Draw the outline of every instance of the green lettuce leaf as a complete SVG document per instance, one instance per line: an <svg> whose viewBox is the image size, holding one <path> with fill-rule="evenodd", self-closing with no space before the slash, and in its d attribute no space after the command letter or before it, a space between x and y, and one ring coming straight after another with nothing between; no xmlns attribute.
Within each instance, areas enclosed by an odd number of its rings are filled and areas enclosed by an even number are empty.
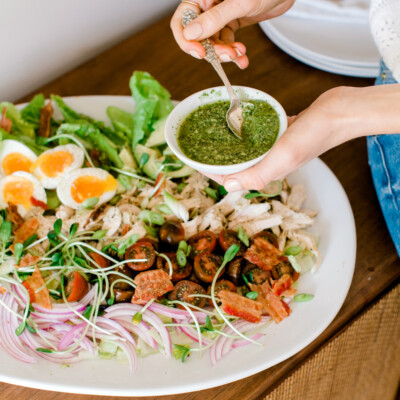
<svg viewBox="0 0 400 400"><path fill-rule="evenodd" d="M126 135L131 141L133 137L134 125L134 114L128 112L117 107L113 106L109 106L107 109L107 114L113 126L116 131L121 132Z"/></svg>
<svg viewBox="0 0 400 400"><path fill-rule="evenodd" d="M45 99L43 94L37 94L21 111L21 115L23 119L27 122L31 124L36 128L39 128L40 112L41 108L45 105Z"/></svg>
<svg viewBox="0 0 400 400"><path fill-rule="evenodd" d="M76 135L86 141L90 142L94 148L100 150L106 157L109 161L119 168L123 168L124 164L119 156L118 151L114 145L102 134L100 130L91 124L89 123L81 122L73 124L69 123L62 124L59 128L57 132L59 134L67 133L71 133Z"/></svg>
<svg viewBox="0 0 400 400"><path fill-rule="evenodd" d="M66 122L74 124L76 123L91 124L96 128L116 145L119 146L124 146L128 141L126 137L122 134L113 130L105 125L103 121L97 121L90 117L83 114L79 114L68 106L60 96L55 95L51 95L51 97L61 112Z"/></svg>
<svg viewBox="0 0 400 400"><path fill-rule="evenodd" d="M2 112L4 107L6 107L6 117L12 121L12 125L11 134L18 134L32 138L35 138L35 132L34 125L22 119L20 111L11 103L7 102L2 102L0 105L0 115Z"/></svg>
<svg viewBox="0 0 400 400"><path fill-rule="evenodd" d="M151 131L153 122L169 114L173 107L169 92L147 72L135 71L130 80L130 88L136 104L136 110L134 116L134 126L132 144L133 148L140 142L146 139Z"/></svg>
<svg viewBox="0 0 400 400"><path fill-rule="evenodd" d="M38 155L45 151L49 148L36 142L36 140L30 137L17 133L13 133L11 134L0 128L0 144L2 140L10 139L15 140L16 140L24 144L31 149L34 153Z"/></svg>

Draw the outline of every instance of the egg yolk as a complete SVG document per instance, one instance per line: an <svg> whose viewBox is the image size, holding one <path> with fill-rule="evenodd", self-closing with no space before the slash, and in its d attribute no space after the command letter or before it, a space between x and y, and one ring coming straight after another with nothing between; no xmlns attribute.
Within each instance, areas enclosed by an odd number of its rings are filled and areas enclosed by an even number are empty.
<svg viewBox="0 0 400 400"><path fill-rule="evenodd" d="M9 175L15 172L20 171L30 172L32 165L32 161L26 156L20 153L8 153L3 159L2 164L3 170L5 175Z"/></svg>
<svg viewBox="0 0 400 400"><path fill-rule="evenodd" d="M31 198L33 197L34 189L34 185L30 180L23 177L15 177L11 180L6 181L3 186L3 195L4 199L8 204L21 205L26 209L30 209L32 205L31 202Z"/></svg>
<svg viewBox="0 0 400 400"><path fill-rule="evenodd" d="M81 203L87 199L92 198L99 197L106 192L112 191L116 189L117 181L109 174L105 180L93 176L87 175L77 178L73 183L71 189L71 195L74 201Z"/></svg>
<svg viewBox="0 0 400 400"><path fill-rule="evenodd" d="M50 178L54 178L58 176L68 167L73 163L74 159L73 155L66 151L58 151L50 153L42 154L36 161L33 166L33 170L39 166L42 173L46 176Z"/></svg>

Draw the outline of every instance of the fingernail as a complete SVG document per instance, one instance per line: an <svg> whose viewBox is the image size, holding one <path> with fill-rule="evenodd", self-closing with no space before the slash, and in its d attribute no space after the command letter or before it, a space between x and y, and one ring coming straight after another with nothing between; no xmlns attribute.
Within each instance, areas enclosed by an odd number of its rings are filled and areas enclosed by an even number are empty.
<svg viewBox="0 0 400 400"><path fill-rule="evenodd" d="M237 191L242 189L240 182L234 179L230 179L223 183L225 188L228 192L232 192Z"/></svg>
<svg viewBox="0 0 400 400"><path fill-rule="evenodd" d="M230 56L226 53L222 53L219 57L221 61L226 62L228 62L232 60Z"/></svg>
<svg viewBox="0 0 400 400"><path fill-rule="evenodd" d="M239 56L239 57L243 55L239 50L240 49L234 48L236 52L237 56Z"/></svg>
<svg viewBox="0 0 400 400"><path fill-rule="evenodd" d="M201 59L200 55L195 51L193 50L191 50L190 53L191 56L198 59Z"/></svg>
<svg viewBox="0 0 400 400"><path fill-rule="evenodd" d="M186 39L189 40L195 40L198 38L199 38L203 31L201 24L197 22L190 23L192 24L187 25L183 31L183 33Z"/></svg>

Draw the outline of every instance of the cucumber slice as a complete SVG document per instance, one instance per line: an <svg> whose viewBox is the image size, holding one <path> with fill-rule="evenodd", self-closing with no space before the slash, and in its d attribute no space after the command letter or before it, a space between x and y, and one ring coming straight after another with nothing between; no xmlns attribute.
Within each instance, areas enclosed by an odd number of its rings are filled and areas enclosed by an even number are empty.
<svg viewBox="0 0 400 400"><path fill-rule="evenodd" d="M164 131L167 118L167 116L166 116L154 122L153 127L154 131L151 133L145 144L146 147L155 147L160 146L166 143L165 135Z"/></svg>
<svg viewBox="0 0 400 400"><path fill-rule="evenodd" d="M141 156L145 153L149 154L149 159L142 169L145 174L152 179L156 179L159 172L159 165L155 161L161 157L160 151L138 144L137 144L134 150L134 156L137 162L139 163Z"/></svg>
<svg viewBox="0 0 400 400"><path fill-rule="evenodd" d="M166 175L171 178L181 178L189 176L194 172L194 169L186 165L183 166L183 167L178 170L169 172Z"/></svg>
<svg viewBox="0 0 400 400"><path fill-rule="evenodd" d="M131 152L128 148L125 147L120 151L119 156L124 164L124 167L136 169L137 168L137 164Z"/></svg>

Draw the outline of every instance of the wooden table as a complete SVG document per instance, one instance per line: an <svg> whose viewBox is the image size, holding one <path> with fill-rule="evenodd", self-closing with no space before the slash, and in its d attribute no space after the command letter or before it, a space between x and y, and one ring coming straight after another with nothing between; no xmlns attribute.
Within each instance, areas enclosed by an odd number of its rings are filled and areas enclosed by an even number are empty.
<svg viewBox="0 0 400 400"><path fill-rule="evenodd" d="M223 386L195 393L163 397L163 399L187 400L214 399L257 399L266 394L321 346L323 346L343 329L359 314L400 280L400 263L384 222L374 189L368 165L365 139L358 139L325 153L322 158L339 178L349 197L355 217L357 232L357 257L354 278L347 298L339 314L328 328L312 343L293 357L267 370L240 381ZM205 88L220 85L219 79L210 66L183 54L176 45L169 30L169 19L167 18L128 39L81 66L39 89L47 96L53 92L63 96L80 95L129 95L128 82L133 70L148 71L170 90L173 99L182 99L193 93ZM326 73L312 68L293 59L269 41L256 25L241 32L240 38L247 46L251 66L245 71L241 71L234 65L227 65L226 70L233 83L258 88L272 95L283 105L289 115L296 114L308 106L319 95L328 89L340 85L361 86L372 85L372 80L347 77ZM95 397L42 391L0 383L1 399L82 400Z"/></svg>

